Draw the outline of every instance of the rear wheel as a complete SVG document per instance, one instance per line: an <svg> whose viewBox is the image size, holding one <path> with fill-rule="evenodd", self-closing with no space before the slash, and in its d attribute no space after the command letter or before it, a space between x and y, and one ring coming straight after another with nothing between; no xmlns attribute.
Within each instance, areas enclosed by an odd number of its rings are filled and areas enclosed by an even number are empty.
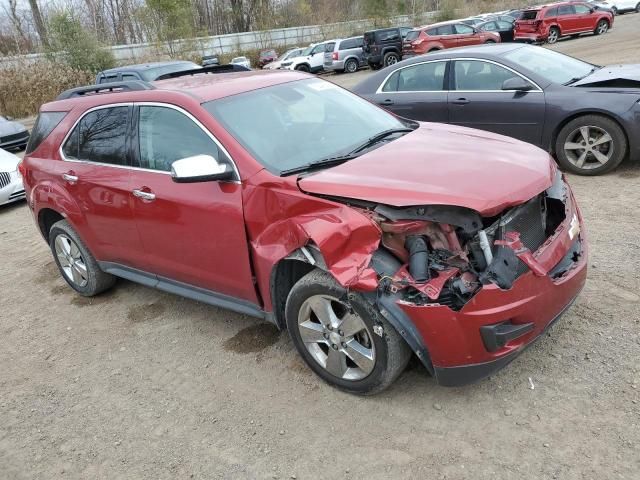
<svg viewBox="0 0 640 480"><path fill-rule="evenodd" d="M60 220L51 227L49 235L50 247L57 265L65 281L75 290L82 295L88 297L96 295L113 286L115 282L115 277L102 271L99 267L96 260L70 224L65 220Z"/></svg>
<svg viewBox="0 0 640 480"><path fill-rule="evenodd" d="M627 140L622 128L612 119L598 115L585 115L571 121L561 129L556 140L555 149L559 164L566 170L581 175L597 175L605 173L617 167L623 160L627 152Z"/></svg>
<svg viewBox="0 0 640 480"><path fill-rule="evenodd" d="M487 40L483 43L488 44L494 44L496 43L495 40L494 40L488 39L490 40Z"/></svg>
<svg viewBox="0 0 640 480"><path fill-rule="evenodd" d="M397 53L393 52L388 52L390 53L385 54L383 60L383 65L386 67L396 64L400 59L399 55Z"/></svg>
<svg viewBox="0 0 640 480"><path fill-rule="evenodd" d="M607 20L603 20L599 21L596 28L594 32L596 34L594 35L599 35L603 34L607 32L609 28L609 24Z"/></svg>
<svg viewBox="0 0 640 480"><path fill-rule="evenodd" d="M547 39L547 43L550 44L555 44L558 40L560 36L560 31L557 27L554 27L550 28L549 33Z"/></svg>
<svg viewBox="0 0 640 480"><path fill-rule="evenodd" d="M354 73L356 72L358 68L358 64L357 60L353 59L349 59L345 64L345 66L344 71L348 73Z"/></svg>
<svg viewBox="0 0 640 480"><path fill-rule="evenodd" d="M310 368L325 381L345 391L360 394L372 394L387 388L404 370L411 354L407 344L371 303L358 293L345 290L326 271L314 270L297 282L289 294L286 305L286 320L289 333L296 348Z"/></svg>

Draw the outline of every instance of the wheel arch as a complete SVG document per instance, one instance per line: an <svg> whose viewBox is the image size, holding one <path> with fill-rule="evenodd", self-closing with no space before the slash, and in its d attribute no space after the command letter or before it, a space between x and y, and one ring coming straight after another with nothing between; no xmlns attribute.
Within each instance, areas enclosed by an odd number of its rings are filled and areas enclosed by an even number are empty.
<svg viewBox="0 0 640 480"><path fill-rule="evenodd" d="M66 218L65 216L53 208L46 207L39 210L37 217L37 223L41 234L47 243L49 243L49 233L52 226L57 222Z"/></svg>
<svg viewBox="0 0 640 480"><path fill-rule="evenodd" d="M601 116L613 121L620 127L624 135L628 148L630 145L630 141L628 133L623 123L614 115L607 111L595 109L583 110L585 111L574 112L570 115L562 119L554 129L552 132L549 144L549 151L555 155L555 145L560 131L570 122L582 116L595 115Z"/></svg>

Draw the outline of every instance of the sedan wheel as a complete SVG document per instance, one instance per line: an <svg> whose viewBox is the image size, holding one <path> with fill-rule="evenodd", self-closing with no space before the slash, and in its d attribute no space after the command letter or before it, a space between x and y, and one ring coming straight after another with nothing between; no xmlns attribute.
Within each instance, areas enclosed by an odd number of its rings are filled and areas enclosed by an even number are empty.
<svg viewBox="0 0 640 480"><path fill-rule="evenodd" d="M61 234L56 237L54 244L56 253L62 272L66 276L68 281L73 282L76 286L81 288L86 286L88 282L87 268L86 263L80 252L78 246L67 235Z"/></svg>
<svg viewBox="0 0 640 480"><path fill-rule="evenodd" d="M357 313L351 311L349 307L337 299L327 295L316 295L305 300L300 309L298 319L298 328L300 336L308 351L316 362L329 373L337 378L349 380L361 380L371 373L375 364L375 350L371 334L366 325Z"/></svg>
<svg viewBox="0 0 640 480"><path fill-rule="evenodd" d="M577 174L588 175L598 175L613 169L620 164L626 155L627 145L625 134L619 125L612 119L598 115L588 115L573 120L563 127L558 135L555 146L558 161L562 167Z"/></svg>

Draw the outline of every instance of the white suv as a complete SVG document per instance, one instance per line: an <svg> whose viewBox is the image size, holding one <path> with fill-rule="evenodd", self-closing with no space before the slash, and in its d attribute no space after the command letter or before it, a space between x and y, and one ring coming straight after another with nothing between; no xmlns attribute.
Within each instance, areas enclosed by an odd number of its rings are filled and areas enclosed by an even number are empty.
<svg viewBox="0 0 640 480"><path fill-rule="evenodd" d="M281 64L281 69L298 70L313 73L317 73L324 70L324 55L327 41L313 45L310 45L303 53L302 55L286 61Z"/></svg>

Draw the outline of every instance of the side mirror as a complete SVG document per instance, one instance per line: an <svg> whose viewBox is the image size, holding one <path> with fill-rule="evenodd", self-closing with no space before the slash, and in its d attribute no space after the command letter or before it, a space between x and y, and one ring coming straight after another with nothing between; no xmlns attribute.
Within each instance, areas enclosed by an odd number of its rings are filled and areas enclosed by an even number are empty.
<svg viewBox="0 0 640 480"><path fill-rule="evenodd" d="M505 91L513 91L526 92L534 89L533 85L522 78L518 76L513 77L508 79L503 82L501 89Z"/></svg>
<svg viewBox="0 0 640 480"><path fill-rule="evenodd" d="M190 183L212 181L225 181L232 180L234 176L234 172L230 165L226 163L220 163L210 155L198 155L185 158L172 162L171 175L173 181L179 183Z"/></svg>

